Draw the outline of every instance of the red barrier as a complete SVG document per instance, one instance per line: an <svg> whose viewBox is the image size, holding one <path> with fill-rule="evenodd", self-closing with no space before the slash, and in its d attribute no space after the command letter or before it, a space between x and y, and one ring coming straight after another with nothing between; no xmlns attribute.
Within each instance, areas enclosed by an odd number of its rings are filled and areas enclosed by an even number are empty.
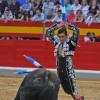
<svg viewBox="0 0 100 100"><path fill-rule="evenodd" d="M80 47L77 48L75 55L73 59L74 65L77 67L75 68L86 70L100 70L100 52L99 54L100 48L100 43L80 43Z"/></svg>
<svg viewBox="0 0 100 100"><path fill-rule="evenodd" d="M4 41L0 40L0 66L14 66L15 64L15 51L14 46L15 42L11 40L7 41Z"/></svg>
<svg viewBox="0 0 100 100"><path fill-rule="evenodd" d="M24 59L22 55L25 54L32 57L37 61L41 63L43 65L45 66L43 67L54 68L55 68L56 64L55 66L55 59L53 55L53 44L49 43L51 42L43 41L18 41L16 44L16 66L26 67L30 66L31 67L36 67L31 63L26 61L25 57Z"/></svg>
<svg viewBox="0 0 100 100"><path fill-rule="evenodd" d="M27 21L29 22L25 21L9 21L5 23L5 21L0 21L0 26L18 26L22 27L20 26L33 27L43 27L44 22L38 21ZM81 28L92 28L99 29L99 27L100 23L93 23L90 25L84 23L76 22L77 23L72 23L80 27ZM45 26L46 25L45 27L48 27L53 24L56 23L60 23L58 22L45 22Z"/></svg>
<svg viewBox="0 0 100 100"><path fill-rule="evenodd" d="M27 61L26 60L22 55L24 54L28 55L32 57L43 65L45 66L43 67L50 68L55 68L56 64L55 62L56 62L55 58L53 54L53 44L50 42L46 41L42 41L38 40L39 41L30 40L24 41L26 40L9 40L3 41L5 40L0 40L0 66L7 66L24 67L36 67L33 64ZM91 70L100 70L100 52L99 54L100 48L100 43L80 43L80 48L79 46L76 50L75 56L73 58L73 62L75 66L76 69Z"/></svg>

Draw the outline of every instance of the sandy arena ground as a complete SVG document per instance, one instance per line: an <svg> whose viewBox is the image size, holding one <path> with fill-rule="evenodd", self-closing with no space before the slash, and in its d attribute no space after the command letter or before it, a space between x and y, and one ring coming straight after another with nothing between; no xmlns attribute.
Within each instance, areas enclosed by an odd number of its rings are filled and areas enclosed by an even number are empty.
<svg viewBox="0 0 100 100"><path fill-rule="evenodd" d="M14 98L18 89L18 88L20 85L23 79L23 78L8 77L0 77L0 100L14 100ZM79 80L77 81L78 87L80 94L85 96L85 100L100 100L100 81L84 81ZM73 100L71 97L64 93L62 89L60 89L59 96L59 100Z"/></svg>

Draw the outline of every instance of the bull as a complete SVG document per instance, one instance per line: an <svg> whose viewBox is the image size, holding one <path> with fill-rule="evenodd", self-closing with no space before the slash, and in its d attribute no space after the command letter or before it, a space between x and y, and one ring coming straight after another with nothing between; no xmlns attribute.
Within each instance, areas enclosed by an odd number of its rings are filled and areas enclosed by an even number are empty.
<svg viewBox="0 0 100 100"><path fill-rule="evenodd" d="M60 84L59 78L58 77L56 73L54 72L49 71L43 68L38 68L40 69L37 69L26 75L20 86L18 91L16 95L14 100L58 100L58 95Z"/></svg>

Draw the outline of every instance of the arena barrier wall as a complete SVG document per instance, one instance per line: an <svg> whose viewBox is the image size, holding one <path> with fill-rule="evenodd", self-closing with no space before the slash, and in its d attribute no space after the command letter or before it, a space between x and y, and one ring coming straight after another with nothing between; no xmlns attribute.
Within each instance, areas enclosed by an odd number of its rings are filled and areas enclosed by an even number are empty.
<svg viewBox="0 0 100 100"><path fill-rule="evenodd" d="M15 37L20 35L21 36L28 36L43 37L43 33L44 29L43 27L43 23L39 22L16 22L10 21L6 23L2 21L0 23L0 35L3 36L11 36L14 38L11 40L0 40L0 66L6 66L23 67L23 68L27 67L31 68L36 67L31 63L29 62L21 55L25 54L32 57L43 65L44 65L45 68L56 68L56 60L53 54L53 50L54 48L52 43L47 41L39 40L16 40L16 38ZM100 71L100 52L99 54L100 48L100 43L86 43L80 42L81 41L82 41L80 38L79 45L81 46L77 48L76 51L75 55L73 58L73 62L76 69L83 70L95 70ZM91 31L96 33L96 35L100 36L100 31L99 26L100 24L98 24L94 23L89 26L85 24L81 23L74 23L77 24L80 28L81 32L81 36L80 37L86 34L86 32L87 32ZM48 27L53 23L45 23L46 27Z"/></svg>
<svg viewBox="0 0 100 100"><path fill-rule="evenodd" d="M56 60L54 56L53 51L54 48L52 43L48 41L34 40L35 41L30 40L26 41L22 40L24 41L11 40L5 41L1 40L0 43L0 66L11 66L27 68L27 67L31 68L35 67L32 63L27 61L23 56L23 54L30 56L40 63L46 68L56 68ZM75 56L73 58L73 62L76 69L85 70L95 70L100 71L100 52L99 54L100 48L100 43L80 43L80 48L79 46L76 50Z"/></svg>
<svg viewBox="0 0 100 100"><path fill-rule="evenodd" d="M0 21L0 33L8 33L12 34L16 33L21 34L44 34L47 27L48 27L53 24L55 23L45 22L47 23L40 22L36 21L38 22L34 22L20 21L7 21L9 22ZM95 32L96 35L100 36L100 31L99 33L100 29L100 24L98 23L94 23L90 25L88 25L84 23L72 23L76 25L80 28L80 31L81 35L86 35L87 32ZM69 32L70 34L70 31Z"/></svg>

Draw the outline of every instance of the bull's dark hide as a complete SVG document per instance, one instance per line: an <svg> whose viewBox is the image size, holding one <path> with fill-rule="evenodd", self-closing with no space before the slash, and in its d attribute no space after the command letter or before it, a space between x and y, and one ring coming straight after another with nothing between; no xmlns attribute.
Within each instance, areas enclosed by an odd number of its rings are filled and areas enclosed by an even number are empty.
<svg viewBox="0 0 100 100"><path fill-rule="evenodd" d="M54 72L48 71L45 69L38 69L28 74L24 79L20 87L14 100L57 100L59 88L60 83L58 78L56 74Z"/></svg>

